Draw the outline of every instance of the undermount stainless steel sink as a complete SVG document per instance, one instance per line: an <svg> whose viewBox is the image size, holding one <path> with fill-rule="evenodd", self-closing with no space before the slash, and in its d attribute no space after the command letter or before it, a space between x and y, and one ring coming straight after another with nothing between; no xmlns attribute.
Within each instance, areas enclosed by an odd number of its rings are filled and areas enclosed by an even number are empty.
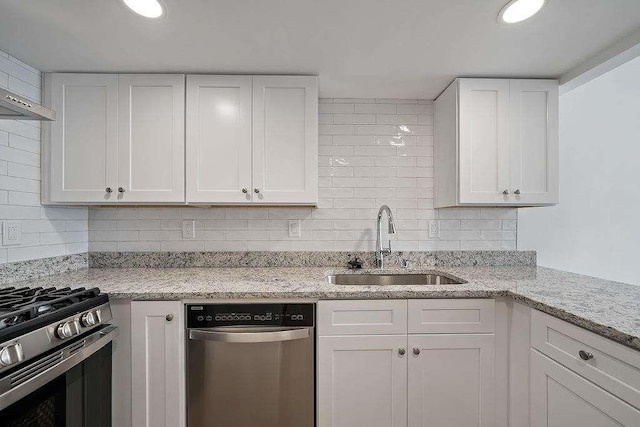
<svg viewBox="0 0 640 427"><path fill-rule="evenodd" d="M341 285L376 285L381 286L404 285L453 285L467 283L464 280L448 274L438 272L436 273L423 273L393 274L341 274L329 275L325 277L326 282L330 284Z"/></svg>

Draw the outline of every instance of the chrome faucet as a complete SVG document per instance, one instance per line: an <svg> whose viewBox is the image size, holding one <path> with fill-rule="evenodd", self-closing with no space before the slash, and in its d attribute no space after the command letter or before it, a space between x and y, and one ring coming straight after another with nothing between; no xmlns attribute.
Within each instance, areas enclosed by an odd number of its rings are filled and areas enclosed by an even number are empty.
<svg viewBox="0 0 640 427"><path fill-rule="evenodd" d="M377 223L376 230L377 234L376 247L375 264L377 268L384 269L384 255L391 253L391 240L389 240L389 244L388 248L383 248L382 243L382 232L381 228L382 216L383 212L387 211L388 221L388 233L393 234L396 232L394 220L392 212L390 208L386 205L382 205L379 210L377 217Z"/></svg>

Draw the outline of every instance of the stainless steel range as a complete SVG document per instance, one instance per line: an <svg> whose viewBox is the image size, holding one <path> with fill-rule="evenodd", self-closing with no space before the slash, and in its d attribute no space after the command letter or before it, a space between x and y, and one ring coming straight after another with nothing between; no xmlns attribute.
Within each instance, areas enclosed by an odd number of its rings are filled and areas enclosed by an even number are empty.
<svg viewBox="0 0 640 427"><path fill-rule="evenodd" d="M117 335L117 328L109 324L112 319L108 296L95 288L89 289L81 288L74 289L68 288L0 288L0 418L4 426L111 426L111 342Z"/></svg>

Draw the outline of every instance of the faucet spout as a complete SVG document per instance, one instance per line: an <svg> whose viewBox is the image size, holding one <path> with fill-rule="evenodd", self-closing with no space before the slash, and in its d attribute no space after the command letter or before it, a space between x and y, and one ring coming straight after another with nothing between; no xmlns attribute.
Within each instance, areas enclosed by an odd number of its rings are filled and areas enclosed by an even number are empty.
<svg viewBox="0 0 640 427"><path fill-rule="evenodd" d="M391 254L391 240L388 241L388 247L384 248L382 244L382 229L381 225L382 221L383 213L387 212L388 228L388 234L392 234L396 233L396 229L393 215L391 209L386 205L382 205L378 212L376 226L376 252L375 263L378 268L382 269L384 266L384 254Z"/></svg>

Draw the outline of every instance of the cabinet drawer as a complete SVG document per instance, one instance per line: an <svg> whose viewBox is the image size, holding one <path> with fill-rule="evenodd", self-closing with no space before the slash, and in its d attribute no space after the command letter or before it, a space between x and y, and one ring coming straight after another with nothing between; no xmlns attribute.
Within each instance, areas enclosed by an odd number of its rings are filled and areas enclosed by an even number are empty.
<svg viewBox="0 0 640 427"><path fill-rule="evenodd" d="M358 301L347 300L345 301L318 301L318 332L319 336L342 335L383 335L406 334L407 328L407 300L370 300Z"/></svg>
<svg viewBox="0 0 640 427"><path fill-rule="evenodd" d="M408 300L408 330L409 334L422 333L494 333L494 321L495 301L491 299L447 299L441 300L436 299L432 300Z"/></svg>
<svg viewBox="0 0 640 427"><path fill-rule="evenodd" d="M640 409L640 352L629 348L536 310L532 310L532 325L531 338L533 347L541 352L634 406ZM580 358L580 351L591 354L592 358L585 361Z"/></svg>

